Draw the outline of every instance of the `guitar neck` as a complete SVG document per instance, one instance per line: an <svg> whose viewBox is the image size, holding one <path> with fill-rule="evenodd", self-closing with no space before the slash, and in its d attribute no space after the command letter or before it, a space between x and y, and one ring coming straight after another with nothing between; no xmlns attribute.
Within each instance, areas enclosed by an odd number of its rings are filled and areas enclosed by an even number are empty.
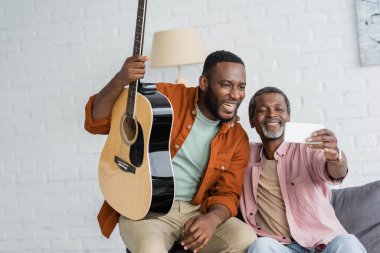
<svg viewBox="0 0 380 253"><path fill-rule="evenodd" d="M133 55L141 55L143 50L143 42L144 36L145 22L146 10L147 0L139 0L138 5L136 21L135 32L134 46L133 51Z"/></svg>
<svg viewBox="0 0 380 253"><path fill-rule="evenodd" d="M135 31L134 43L133 50L133 55L142 55L143 49L145 22L146 12L147 0L139 0L138 3L136 22ZM126 116L130 118L134 118L135 114L135 102L136 94L138 90L140 81L136 79L136 81L130 84L129 85L128 98L126 110Z"/></svg>

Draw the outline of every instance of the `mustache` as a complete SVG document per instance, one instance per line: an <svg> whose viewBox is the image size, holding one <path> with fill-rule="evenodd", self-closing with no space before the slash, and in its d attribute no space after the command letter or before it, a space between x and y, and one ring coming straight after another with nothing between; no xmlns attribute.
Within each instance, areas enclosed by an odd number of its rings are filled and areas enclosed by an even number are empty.
<svg viewBox="0 0 380 253"><path fill-rule="evenodd" d="M222 102L232 104L237 104L238 105L242 102L238 100L225 100Z"/></svg>
<svg viewBox="0 0 380 253"><path fill-rule="evenodd" d="M263 124L272 123L277 123L281 124L284 122L279 118L272 118L270 119L266 119L262 122Z"/></svg>

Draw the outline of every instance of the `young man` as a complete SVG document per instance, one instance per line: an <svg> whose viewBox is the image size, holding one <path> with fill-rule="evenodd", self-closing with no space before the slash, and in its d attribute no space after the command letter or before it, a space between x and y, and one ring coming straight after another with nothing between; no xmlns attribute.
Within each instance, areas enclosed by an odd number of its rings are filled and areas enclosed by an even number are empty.
<svg viewBox="0 0 380 253"><path fill-rule="evenodd" d="M239 123L235 123L236 112L245 95L246 77L244 62L237 56L227 51L216 51L208 56L205 61L202 74L199 78L199 86L195 88L188 88L181 84L157 83L157 90L167 96L173 106L174 121L171 135L170 146L175 182L175 203L167 215L159 217L148 215L144 220L134 221L121 216L105 202L98 216L104 234L108 237L118 222L122 239L132 252L167 252L176 240L185 248L197 252L245 252L256 237L254 231L244 223L234 217L237 213L237 208L242 188L243 175L248 161L248 137ZM92 133L108 133L110 126L110 117L113 104L126 85L144 77L146 56L134 56L127 59L121 69L109 83L97 94L91 97L86 106L86 115L85 128Z"/></svg>
<svg viewBox="0 0 380 253"><path fill-rule="evenodd" d="M333 132L327 129L322 129L314 132L307 142L317 142L321 144L300 144L284 142L284 123L290 121L290 104L286 95L279 89L272 87L265 87L254 94L249 105L249 118L251 127L255 128L262 140L262 144L250 143L250 160L245 174L242 197L240 203L241 212L246 222L253 227L259 237L249 248L248 253L296 253L312 252L335 253L365 252L364 248L355 236L348 234L339 222L329 201L329 185L340 183L346 175L348 171L346 158L338 147L336 138Z"/></svg>

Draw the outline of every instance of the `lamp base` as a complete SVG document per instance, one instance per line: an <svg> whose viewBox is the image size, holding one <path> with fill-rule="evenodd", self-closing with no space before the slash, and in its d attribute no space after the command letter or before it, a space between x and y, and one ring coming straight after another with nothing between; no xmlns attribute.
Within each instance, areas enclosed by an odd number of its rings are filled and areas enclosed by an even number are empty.
<svg viewBox="0 0 380 253"><path fill-rule="evenodd" d="M183 85L188 86L188 81L186 79L182 78L177 78L175 82L177 83L175 84L185 84Z"/></svg>

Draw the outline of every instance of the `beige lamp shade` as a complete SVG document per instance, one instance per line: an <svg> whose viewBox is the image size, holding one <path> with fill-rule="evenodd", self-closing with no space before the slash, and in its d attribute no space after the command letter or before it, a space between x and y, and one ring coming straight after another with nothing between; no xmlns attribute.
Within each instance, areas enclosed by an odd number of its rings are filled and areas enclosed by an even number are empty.
<svg viewBox="0 0 380 253"><path fill-rule="evenodd" d="M206 54L203 45L201 35L199 31L193 28L188 28L184 29L177 29L157 32L154 34L151 55L151 66L154 68L162 67L179 66L183 65L190 64L202 63L205 59Z"/></svg>

